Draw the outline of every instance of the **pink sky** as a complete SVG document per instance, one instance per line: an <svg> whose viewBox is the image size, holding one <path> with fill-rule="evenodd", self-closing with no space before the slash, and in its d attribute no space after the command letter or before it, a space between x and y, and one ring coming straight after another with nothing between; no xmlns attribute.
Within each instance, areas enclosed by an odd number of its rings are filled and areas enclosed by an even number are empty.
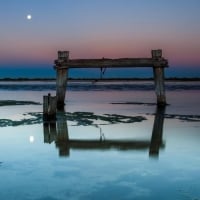
<svg viewBox="0 0 200 200"><path fill-rule="evenodd" d="M150 2L146 0L126 0L126 4L124 0L108 0L95 1L87 0L84 1L60 0L59 3L51 0L38 1L30 0L29 2L21 0L21 4L9 0L3 2L0 8L0 22L1 26L0 49L0 67L6 64L9 65L22 64L45 63L50 65L56 58L58 50L70 50L70 58L94 58L109 57L113 58L124 57L151 57L151 49L163 49L163 55L168 59L171 66L200 66L200 58L199 54L200 50L200 12L199 14L200 1L194 0L189 1L185 0L174 0L173 2L158 0L153 0ZM32 14L32 20L27 20L26 17L28 13Z"/></svg>

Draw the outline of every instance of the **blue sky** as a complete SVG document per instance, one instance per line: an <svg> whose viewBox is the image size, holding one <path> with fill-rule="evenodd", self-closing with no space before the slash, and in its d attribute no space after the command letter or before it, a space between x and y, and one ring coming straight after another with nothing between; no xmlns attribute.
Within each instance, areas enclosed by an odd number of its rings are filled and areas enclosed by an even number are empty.
<svg viewBox="0 0 200 200"><path fill-rule="evenodd" d="M20 0L16 1L10 0L2 0L0 6L0 24L1 28L0 47L0 69L1 73L5 68L13 69L14 68L31 68L45 67L49 69L52 67L54 59L56 59L58 50L70 50L70 58L94 58L109 57L113 58L124 57L149 57L151 49L163 48L163 55L169 60L170 66L170 72L175 75L177 70L182 71L187 71L189 76L193 76L194 72L197 76L200 76L200 58L199 54L200 50L200 0L150 0L58 0ZM32 20L27 20L26 15L32 14Z"/></svg>

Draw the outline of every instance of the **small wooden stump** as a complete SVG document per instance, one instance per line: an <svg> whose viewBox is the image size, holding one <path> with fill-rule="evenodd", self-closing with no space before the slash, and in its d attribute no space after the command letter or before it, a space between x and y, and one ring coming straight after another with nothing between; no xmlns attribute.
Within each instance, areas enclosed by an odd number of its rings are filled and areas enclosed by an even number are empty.
<svg viewBox="0 0 200 200"><path fill-rule="evenodd" d="M51 96L50 92L48 95L49 96L43 96L43 120L47 121L56 120L56 111L57 101L56 96Z"/></svg>

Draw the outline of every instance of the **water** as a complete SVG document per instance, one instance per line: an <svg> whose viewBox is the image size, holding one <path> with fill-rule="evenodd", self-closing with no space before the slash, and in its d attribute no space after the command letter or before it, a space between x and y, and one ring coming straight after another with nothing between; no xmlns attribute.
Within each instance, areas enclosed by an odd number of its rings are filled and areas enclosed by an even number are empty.
<svg viewBox="0 0 200 200"><path fill-rule="evenodd" d="M200 159L200 150L199 146L200 136L200 109L199 105L200 99L199 82L167 82L167 100L170 105L165 110L157 109L155 104L156 100L151 82L117 83L110 85L103 83L92 84L88 83L83 84L71 83L68 87L66 102L65 113L59 113L57 123L49 124L42 124L42 97L50 92L55 95L55 83L36 82L0 83L0 100L12 100L9 105L2 105L0 115L0 199L52 200L73 199L166 199L200 199L200 177L199 173ZM29 102L27 105L15 105L21 101ZM38 101L38 105L30 103Z"/></svg>
<svg viewBox="0 0 200 200"><path fill-rule="evenodd" d="M87 81L89 82L69 82L68 85L68 90L73 91L109 91L107 90L114 91L132 91L130 90L139 91L154 91L154 86L153 81L134 81L114 82L98 82L92 81L94 82ZM27 91L43 91L54 90L56 89L56 85L55 81L37 81L33 82L29 81L13 82L5 81L7 82L1 81L0 84L0 90L9 91L22 91L20 90ZM189 82L175 81L177 82L169 81L171 82L166 82L166 90L168 91L189 90L200 90L200 83L199 81Z"/></svg>

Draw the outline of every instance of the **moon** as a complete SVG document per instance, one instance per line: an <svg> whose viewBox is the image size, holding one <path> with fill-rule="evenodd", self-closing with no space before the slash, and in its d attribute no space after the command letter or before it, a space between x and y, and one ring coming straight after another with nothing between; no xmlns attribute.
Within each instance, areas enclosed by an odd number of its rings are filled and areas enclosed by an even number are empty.
<svg viewBox="0 0 200 200"><path fill-rule="evenodd" d="M27 17L28 20L31 20L32 19L32 15L28 14Z"/></svg>
<svg viewBox="0 0 200 200"><path fill-rule="evenodd" d="M34 136L30 136L29 138L29 142L32 143L34 143L35 139Z"/></svg>

